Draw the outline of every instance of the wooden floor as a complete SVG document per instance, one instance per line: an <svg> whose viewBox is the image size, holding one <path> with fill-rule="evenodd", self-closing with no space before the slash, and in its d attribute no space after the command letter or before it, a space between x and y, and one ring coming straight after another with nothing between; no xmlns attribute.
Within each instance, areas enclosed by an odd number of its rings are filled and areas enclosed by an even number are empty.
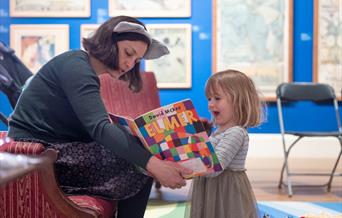
<svg viewBox="0 0 342 218"><path fill-rule="evenodd" d="M251 183L256 196L257 200L267 200L286 201L290 200L295 201L342 201L342 177L338 176L334 177L331 190L329 193L326 187L294 187L293 189L294 195L290 198L289 198L286 185L279 189L278 186L282 164L282 160L278 159L270 159L266 160L260 159L249 159L246 165ZM326 159L300 159L296 160L290 160L289 165L293 172L314 172L319 173L332 171L331 170L334 164L334 160ZM308 184L315 185L324 184L328 181L329 177L325 176L318 177L316 176L305 177L301 176L293 178L293 184L301 185ZM338 166L337 173L341 173L342 171L341 162Z"/></svg>
<svg viewBox="0 0 342 218"><path fill-rule="evenodd" d="M331 192L327 192L327 187L293 187L294 195L290 198L287 193L287 187L283 187L282 189L278 189L278 185L282 161L281 159L266 159L258 158L256 159L248 159L246 163L247 173L253 188L256 197L258 201L308 201L331 202L342 202L342 176L335 176L333 182ZM158 202L162 201L167 202L185 202L188 198L188 194L191 184L191 180L189 180L186 187L180 189L172 190L164 187L159 190L154 189L153 187L150 198L150 202ZM311 172L327 172L332 168L334 160L326 159L300 159L298 160L290 160L290 167L297 172L302 172L306 171ZM296 177L293 182L295 184L323 184L328 181L328 177ZM341 161L338 166L337 173L342 173L342 166Z"/></svg>

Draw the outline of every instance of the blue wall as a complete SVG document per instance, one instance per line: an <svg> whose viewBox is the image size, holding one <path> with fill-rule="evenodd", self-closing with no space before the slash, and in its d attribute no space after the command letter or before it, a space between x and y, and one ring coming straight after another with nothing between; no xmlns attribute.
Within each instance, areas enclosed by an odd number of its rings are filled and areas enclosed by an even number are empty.
<svg viewBox="0 0 342 218"><path fill-rule="evenodd" d="M186 89L171 90L165 89L160 91L161 103L165 104L180 100L186 97L192 98L201 117L211 117L207 110L207 103L203 92L203 88L206 80L211 74L212 46L212 0L192 0L192 16L189 18L144 18L140 20L147 24L150 23L191 23L193 28L192 40L193 38L192 51L192 89ZM313 0L306 0L304 1L294 0L294 17L293 50L294 48L293 69L294 73L293 77L295 81L312 81L312 63L313 41ZM100 1L96 0L91 1L91 18L10 18L8 13L9 5L8 0L0 0L0 16L1 20L0 27L0 39L9 45L9 24L48 24L52 23L57 24L69 24L70 28L70 49L78 49L80 45L79 38L81 24L101 23L108 18L108 2L105 0ZM250 132L269 133L279 133L279 127L276 106L274 103L268 103L268 116L267 120L262 126L250 130ZM5 96L0 94L0 111L8 115L12 111ZM336 126L334 119L325 119L324 122L315 125L326 129L330 129ZM293 113L292 123L298 125L303 118ZM300 106L300 110L305 111L312 106L305 104ZM315 111L319 114L325 111L325 108ZM308 119L301 123L305 123L304 128L310 124L305 124L309 121ZM0 129L6 128L0 125Z"/></svg>

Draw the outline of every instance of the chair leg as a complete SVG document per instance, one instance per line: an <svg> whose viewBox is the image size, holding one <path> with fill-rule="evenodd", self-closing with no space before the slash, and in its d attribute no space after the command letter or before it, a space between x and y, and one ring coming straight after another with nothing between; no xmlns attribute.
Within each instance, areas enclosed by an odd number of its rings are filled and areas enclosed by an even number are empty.
<svg viewBox="0 0 342 218"><path fill-rule="evenodd" d="M285 160L284 160L281 171L280 176L279 184L278 185L278 189L281 189L282 187L283 181L283 177L285 166Z"/></svg>
<svg viewBox="0 0 342 218"><path fill-rule="evenodd" d="M340 152L335 163L332 171L330 175L329 182L328 180L327 187L329 193L331 189L331 187L332 181L337 167L341 157L342 153L342 137L338 137L338 139L340 143L341 147Z"/></svg>
<svg viewBox="0 0 342 218"><path fill-rule="evenodd" d="M290 176L289 169L287 161L287 156L286 158L285 167L287 178L288 193L289 197L292 197L293 193L292 188L292 182Z"/></svg>
<svg viewBox="0 0 342 218"><path fill-rule="evenodd" d="M284 161L281 172L280 181L279 180L278 188L282 188L281 187L283 183L283 179L284 171L285 169L287 179L288 193L289 197L292 197L293 193L292 188L292 182L290 176L291 176L290 173L288 164L288 160L289 154L294 145L300 140L303 138L301 136L296 139L288 148L287 150L286 147L284 136L283 137L283 143L284 157Z"/></svg>
<svg viewBox="0 0 342 218"><path fill-rule="evenodd" d="M292 183L290 177L289 169L288 164L288 160L289 150L285 152L284 162L283 162L280 178L278 186L279 190L282 186L283 183L284 169L286 172L288 191L289 197L292 197L293 193L292 188Z"/></svg>
<svg viewBox="0 0 342 218"><path fill-rule="evenodd" d="M287 161L288 151L286 149L285 138L283 137L285 137L282 133L283 153L284 151L284 159L280 175L280 181L279 179L278 189L281 189L283 184L283 178L285 166Z"/></svg>

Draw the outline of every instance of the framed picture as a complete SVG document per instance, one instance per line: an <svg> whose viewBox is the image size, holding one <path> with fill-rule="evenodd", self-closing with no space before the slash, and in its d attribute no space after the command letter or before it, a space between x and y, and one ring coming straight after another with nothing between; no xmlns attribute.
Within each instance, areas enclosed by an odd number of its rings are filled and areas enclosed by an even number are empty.
<svg viewBox="0 0 342 218"><path fill-rule="evenodd" d="M338 0L314 0L314 37L313 78L314 82L325 83L330 85L335 89L335 93L339 100L342 100L341 91L342 93L342 2Z"/></svg>
<svg viewBox="0 0 342 218"><path fill-rule="evenodd" d="M93 34L100 25L101 24L81 24L80 35L80 48L83 49L82 43L82 39L85 38L87 38Z"/></svg>
<svg viewBox="0 0 342 218"><path fill-rule="evenodd" d="M41 25L10 25L10 45L15 51L20 60L34 73L35 73L47 62L52 58L57 55L68 50L69 50L69 25Z"/></svg>
<svg viewBox="0 0 342 218"><path fill-rule="evenodd" d="M280 83L285 82L292 81L292 34L293 4L292 0L243 1L229 0L214 0L213 39L213 72L221 71L227 69L235 69L243 72L249 75L254 81L257 87L260 91L264 100L270 101L274 101L276 96L276 88Z"/></svg>
<svg viewBox="0 0 342 218"><path fill-rule="evenodd" d="M191 0L156 0L109 0L109 16L126 15L136 17L191 17Z"/></svg>
<svg viewBox="0 0 342 218"><path fill-rule="evenodd" d="M44 0L40 1L34 0L10 0L10 16L13 17L90 17L90 0Z"/></svg>
<svg viewBox="0 0 342 218"><path fill-rule="evenodd" d="M191 88L191 73L192 75L191 58L192 51L191 47L192 43L191 37L192 33L190 24L150 24L146 25L148 30L151 34L154 37L166 44L170 51L170 54L164 56L158 59L154 60L147 60L145 63L145 70L154 72L156 76L158 88Z"/></svg>

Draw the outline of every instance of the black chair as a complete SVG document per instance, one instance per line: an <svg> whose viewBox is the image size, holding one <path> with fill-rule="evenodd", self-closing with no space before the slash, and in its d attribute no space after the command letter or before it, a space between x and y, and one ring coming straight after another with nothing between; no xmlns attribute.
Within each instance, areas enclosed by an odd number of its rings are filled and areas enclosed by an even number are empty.
<svg viewBox="0 0 342 218"><path fill-rule="evenodd" d="M334 175L338 175L341 176L341 174L336 174L335 172L341 157L342 149L342 135L341 120L340 120L338 104L333 88L329 85L317 83L283 83L278 86L276 91L277 97L277 104L280 128L284 154L284 161L281 172L278 189L282 187L282 185L287 185L288 189L288 193L290 197L293 195L291 179L292 176L329 176L329 179L327 183L320 185L309 185L312 186L327 186L328 191L330 191L332 182ZM298 143L298 142L305 137L334 137L338 139L341 146L341 148L334 165L330 173L296 173L290 172L288 161L290 152L294 145ZM334 110L336 114L330 113L331 116L336 117L336 131L318 131L314 130L306 131L290 131L285 128L285 122L283 114L289 109L288 106L292 103L300 102L301 101L309 101L314 102L312 107L318 104L330 105L333 113ZM298 137L290 144L286 143L286 135L292 135ZM285 183L283 180L284 170L287 178ZM316 115L315 119L318 117L324 117L323 114ZM310 111L305 111L305 114L310 114ZM308 184L303 186L309 186Z"/></svg>
<svg viewBox="0 0 342 218"><path fill-rule="evenodd" d="M14 50L8 47L2 42L0 40L0 92L3 92L8 98L10 105L14 108L20 95L22 91L22 88L27 80L29 78L33 75L31 71L23 64L15 54ZM8 121L6 116L0 112L0 121L7 125L8 125Z"/></svg>

